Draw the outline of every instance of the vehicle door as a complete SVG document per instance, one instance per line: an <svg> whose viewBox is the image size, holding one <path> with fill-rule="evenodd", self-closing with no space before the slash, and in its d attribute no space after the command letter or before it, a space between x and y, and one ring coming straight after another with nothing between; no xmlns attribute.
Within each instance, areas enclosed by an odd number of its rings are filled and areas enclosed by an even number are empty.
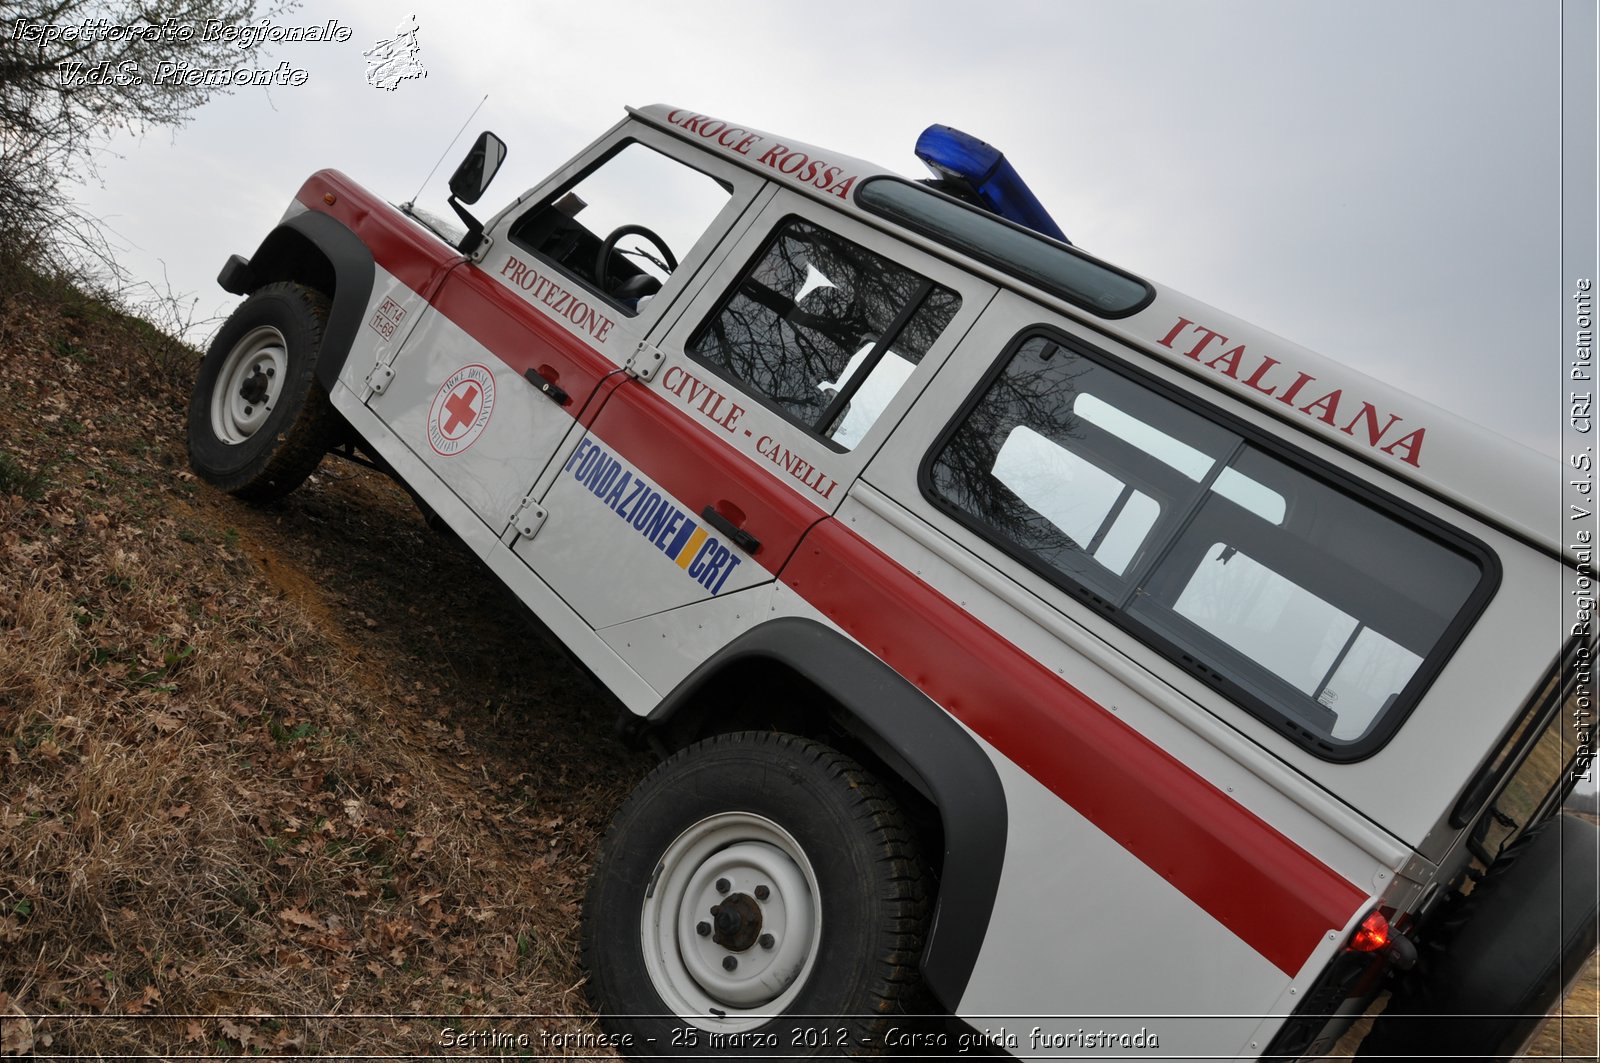
<svg viewBox="0 0 1600 1063"><path fill-rule="evenodd" d="M732 229L761 187L761 179L634 121L625 121L547 181L488 223L488 247L448 274L392 362L393 374L368 404L433 471L497 533L506 527L537 477L607 375L617 371L686 288L688 280Z"/></svg>
<svg viewBox="0 0 1600 1063"><path fill-rule="evenodd" d="M777 188L708 280L649 339L649 361L609 394L582 441L546 473L546 522L535 537L519 539L513 549L593 625L602 628L770 583L809 526L833 513L860 472L992 295L993 287L839 211ZM759 618L743 609L740 623Z"/></svg>

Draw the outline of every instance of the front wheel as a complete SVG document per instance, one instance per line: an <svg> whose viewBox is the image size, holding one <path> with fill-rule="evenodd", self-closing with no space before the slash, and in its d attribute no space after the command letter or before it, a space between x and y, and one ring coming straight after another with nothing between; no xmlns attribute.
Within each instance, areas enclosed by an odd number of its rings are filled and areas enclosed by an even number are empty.
<svg viewBox="0 0 1600 1063"><path fill-rule="evenodd" d="M648 776L618 814L602 848L585 905L584 952L591 996L607 1027L631 1055L747 1056L856 1055L871 1052L914 988L927 907L920 865L910 830L882 787L852 760L816 742L790 735L755 732L715 737L677 753Z"/></svg>
<svg viewBox="0 0 1600 1063"><path fill-rule="evenodd" d="M202 363L188 409L188 441L191 466L201 478L239 496L257 501L276 498L296 488L314 469L334 438L338 419L314 374L329 309L327 296L301 285L282 281L262 287L237 308L221 328Z"/></svg>

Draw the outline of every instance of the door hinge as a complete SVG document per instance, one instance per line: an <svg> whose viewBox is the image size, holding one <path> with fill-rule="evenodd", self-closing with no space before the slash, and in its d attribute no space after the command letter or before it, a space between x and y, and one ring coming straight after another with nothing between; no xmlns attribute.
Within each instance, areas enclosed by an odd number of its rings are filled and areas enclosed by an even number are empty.
<svg viewBox="0 0 1600 1063"><path fill-rule="evenodd" d="M375 395L381 395L395 376L394 368L386 364L380 364L373 369L365 381L367 385Z"/></svg>
<svg viewBox="0 0 1600 1063"><path fill-rule="evenodd" d="M646 342L641 341L624 366L626 372L637 379L644 381L651 380L663 361L665 356L660 349Z"/></svg>
<svg viewBox="0 0 1600 1063"><path fill-rule="evenodd" d="M548 516L548 512L530 495L522 501L512 520L518 534L523 538L531 539L536 536Z"/></svg>

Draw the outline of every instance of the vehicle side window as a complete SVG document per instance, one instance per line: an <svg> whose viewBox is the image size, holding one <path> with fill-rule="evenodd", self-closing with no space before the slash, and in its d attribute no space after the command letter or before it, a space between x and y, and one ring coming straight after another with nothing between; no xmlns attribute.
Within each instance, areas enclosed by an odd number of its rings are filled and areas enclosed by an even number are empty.
<svg viewBox="0 0 1600 1063"><path fill-rule="evenodd" d="M732 193L713 178L643 144L629 141L588 172L515 220L508 231L512 242L558 265L630 315L639 312L704 235Z"/></svg>
<svg viewBox="0 0 1600 1063"><path fill-rule="evenodd" d="M690 339L687 352L745 384L754 394L842 450L856 446L960 307L959 296L849 240L809 222L789 218L775 233L711 318Z"/></svg>
<svg viewBox="0 0 1600 1063"><path fill-rule="evenodd" d="M1242 704L1329 751L1361 742L1388 716L1409 709L1428 677L1423 667L1482 582L1479 562L1392 514L1266 452L1240 434L1112 368L1041 335L1022 342L932 456L925 485L932 500L1195 670L1227 681Z"/></svg>

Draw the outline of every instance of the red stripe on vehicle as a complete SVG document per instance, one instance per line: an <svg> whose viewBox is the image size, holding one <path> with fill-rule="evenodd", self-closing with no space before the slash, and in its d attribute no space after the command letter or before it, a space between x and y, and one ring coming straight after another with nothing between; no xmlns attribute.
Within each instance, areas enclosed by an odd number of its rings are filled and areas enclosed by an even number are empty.
<svg viewBox="0 0 1600 1063"><path fill-rule="evenodd" d="M757 562L776 570L791 588L1286 974L1295 975L1329 929L1342 928L1368 895L1188 767L834 519L823 514L692 422L651 389L623 386L610 398L593 427L600 438L679 500L698 507L714 492L747 507L746 528L765 541ZM805 537L786 567L782 562L802 533Z"/></svg>
<svg viewBox="0 0 1600 1063"><path fill-rule="evenodd" d="M450 278L433 300L433 306L522 377L531 369L571 395L572 404L563 408L570 414L578 414L603 378L617 371L619 366L538 311L479 268L463 267Z"/></svg>
<svg viewBox="0 0 1600 1063"><path fill-rule="evenodd" d="M660 395L646 387L595 389L619 367L480 269L464 264L432 297L432 307L515 371L555 369L554 380L575 399L564 411L588 425L603 417L596 430L603 441L697 514L706 506L728 499L746 514L745 524L762 540L754 561L775 574L822 511L750 460L743 460L701 426L687 419ZM413 226L401 215L335 171L321 171L308 181L301 191L302 203L333 215L354 230L373 252L376 263L421 294L434 272L407 268L419 260L411 242ZM336 204L326 206L320 198L324 189L334 191ZM579 410L592 393L605 400L589 402L587 410ZM440 247L435 240L429 251L437 257Z"/></svg>
<svg viewBox="0 0 1600 1063"><path fill-rule="evenodd" d="M350 228L372 252L376 263L418 294L431 300L433 307L522 377L531 369L572 396L568 414L579 414L600 380L619 367L481 269L468 264L461 256L338 172L324 170L312 176L302 188L299 199L309 207L329 214ZM453 267L450 282L439 287L438 280ZM328 205L322 196L331 193L336 201Z"/></svg>
<svg viewBox="0 0 1600 1063"><path fill-rule="evenodd" d="M815 526L781 576L791 588L1280 969L1293 977L1329 930L1343 927L1368 895L1172 756L834 519Z"/></svg>
<svg viewBox="0 0 1600 1063"><path fill-rule="evenodd" d="M746 512L745 528L763 541L755 562L781 576L802 597L1286 974L1295 976L1329 929L1344 927L1368 895L1184 764L822 511L647 388L617 385L582 413L601 440L681 502L695 508L727 498ZM464 267L435 299L434 307L515 370L552 364L573 396L585 395L615 367L596 351L476 268ZM442 267L460 261L388 207L335 172L324 171L306 183L301 199L310 207L333 214L359 234L382 267L420 294L430 290ZM321 202L322 188L335 189L336 206Z"/></svg>
<svg viewBox="0 0 1600 1063"><path fill-rule="evenodd" d="M762 542L752 560L775 574L793 552L808 529L825 516L824 512L695 423L656 392L642 385L617 387L594 420L593 430L603 444L615 451L697 515L706 507L727 499L745 513L743 527Z"/></svg>
<svg viewBox="0 0 1600 1063"><path fill-rule="evenodd" d="M383 268L420 295L426 296L441 272L464 260L459 252L406 218L396 209L336 170L326 169L313 174L303 185L295 197L302 205L335 218L358 236Z"/></svg>

